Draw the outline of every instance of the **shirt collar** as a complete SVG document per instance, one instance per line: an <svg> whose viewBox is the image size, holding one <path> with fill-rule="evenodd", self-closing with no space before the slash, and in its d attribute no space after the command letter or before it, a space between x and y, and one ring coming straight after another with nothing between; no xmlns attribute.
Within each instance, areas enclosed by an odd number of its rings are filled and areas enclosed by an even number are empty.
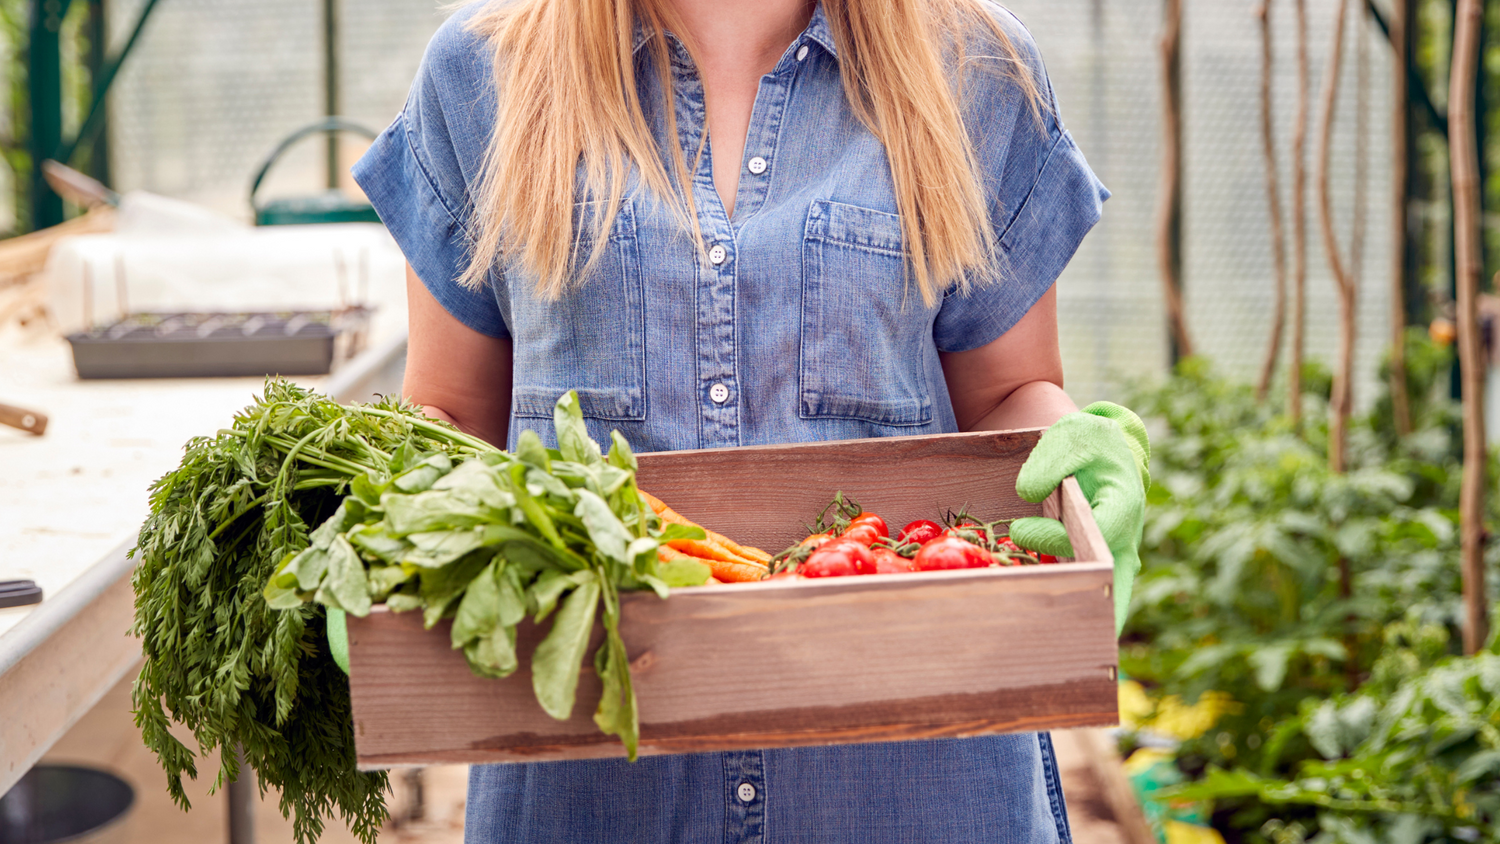
<svg viewBox="0 0 1500 844"><path fill-rule="evenodd" d="M832 57L837 58L836 43L821 3L818 3L807 27L795 43L800 43L810 40L820 44ZM634 31L632 53L638 53L652 35L650 31L638 17L634 23Z"/></svg>

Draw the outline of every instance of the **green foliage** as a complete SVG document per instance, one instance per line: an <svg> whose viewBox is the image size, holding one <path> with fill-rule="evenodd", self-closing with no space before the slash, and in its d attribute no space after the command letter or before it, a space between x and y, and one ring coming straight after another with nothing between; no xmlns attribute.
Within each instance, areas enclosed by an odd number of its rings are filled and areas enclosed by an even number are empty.
<svg viewBox="0 0 1500 844"><path fill-rule="evenodd" d="M1165 385L1139 391L1132 405L1157 425L1141 572L1121 654L1122 669L1160 698L1175 694L1191 702L1210 689L1227 693L1236 703L1206 735L1182 743L1178 763L1196 782L1187 793L1215 799L1215 825L1248 841L1443 841L1441 834L1403 839L1376 832L1406 816L1428 819L1455 812L1456 785L1462 742L1448 756L1428 754L1419 722L1437 744L1459 734L1423 717L1435 711L1416 702L1455 686L1457 673L1482 671L1474 661L1455 660L1461 586L1457 561L1457 506L1461 440L1437 384L1447 371L1447 352L1413 334L1409 355L1419 430L1399 443L1389 429L1387 403L1350 426L1350 470L1341 476L1327 469L1326 399L1318 388L1303 397L1307 424L1299 434L1277 412L1280 403L1257 404L1251 388L1216 377L1203 360L1186 360ZM1314 790L1341 771L1369 793L1341 785L1339 800L1389 801L1367 818L1331 820L1340 805L1285 798L1287 788ZM1451 830L1457 827L1406 819L1398 829ZM1382 717L1404 726L1376 733ZM1493 790L1495 771L1474 774ZM1474 679L1473 694L1482 696L1487 680Z"/></svg>
<svg viewBox="0 0 1500 844"><path fill-rule="evenodd" d="M370 472L360 476L339 508L313 533L308 546L282 563L264 590L268 606L295 610L309 600L362 617L376 601L400 609L422 609L427 628L452 616L451 645L463 651L473 672L482 676L507 677L519 668L516 625L528 614L539 623L552 615L552 626L529 660L535 695L545 712L562 721L571 716L580 672L597 614L607 632L593 659L605 688L594 719L603 732L619 736L633 761L638 741L637 711L624 643L618 630L621 590L652 589L665 598L671 586L703 584L711 573L706 565L684 559L663 567L657 552L664 540L705 537L703 529L663 524L641 497L635 482L636 460L624 438L616 434L607 459L588 435L575 392L558 402L555 423L559 449L545 449L535 431L522 431L516 455L491 450L456 464L443 451L402 461L389 472Z"/></svg>
<svg viewBox="0 0 1500 844"><path fill-rule="evenodd" d="M278 565L309 546L308 525L321 523L339 506L341 493L355 476L390 465L396 454L431 453L471 454L484 444L423 419L413 409L388 402L371 408L351 409L285 382L270 381L261 400L237 416L232 429L189 442L181 465L152 486L151 515L141 529L136 549L134 633L141 638L145 661L133 692L136 722L167 775L168 791L182 808L189 808L181 777L197 777L196 758L218 751L222 757L215 788L237 776L236 745L259 775L260 787L278 789L282 813L293 818L296 840L309 843L321 835L324 819L338 811L361 840L372 843L385 814L386 775L356 771L347 679L326 652L323 608L314 604L280 612L264 602L261 589ZM173 720L192 731L196 753L169 732Z"/></svg>

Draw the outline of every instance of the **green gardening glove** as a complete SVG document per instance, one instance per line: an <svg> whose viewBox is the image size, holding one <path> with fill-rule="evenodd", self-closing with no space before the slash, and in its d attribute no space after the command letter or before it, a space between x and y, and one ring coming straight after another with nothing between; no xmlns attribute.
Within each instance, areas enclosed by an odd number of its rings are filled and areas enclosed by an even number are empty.
<svg viewBox="0 0 1500 844"><path fill-rule="evenodd" d="M329 645L330 655L347 676L349 672L349 652L345 610L329 608L326 613L326 634Z"/></svg>
<svg viewBox="0 0 1500 844"><path fill-rule="evenodd" d="M1034 503L1043 501L1069 475L1075 476L1090 505L1101 532L1114 557L1114 593L1117 635L1123 628L1130 602L1133 580L1140 568L1139 549L1143 533L1145 492L1149 484L1149 444L1144 424L1131 410L1109 402L1097 402L1080 411L1066 415L1045 431L1019 473L1016 486L1019 497ZM1074 555L1063 525L1057 520L1038 517L1018 518L1011 526L1011 538L1022 548L1058 556Z"/></svg>

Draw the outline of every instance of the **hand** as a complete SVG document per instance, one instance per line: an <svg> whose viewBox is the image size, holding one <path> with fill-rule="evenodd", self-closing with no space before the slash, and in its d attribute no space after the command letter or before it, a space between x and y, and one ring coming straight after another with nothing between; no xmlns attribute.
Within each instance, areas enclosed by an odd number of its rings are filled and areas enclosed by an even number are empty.
<svg viewBox="0 0 1500 844"><path fill-rule="evenodd" d="M1108 402L1098 402L1079 412L1066 415L1045 431L1019 473L1016 487L1021 499L1040 503L1069 475L1075 476L1092 509L1097 524L1114 557L1114 591L1117 636L1127 617L1134 577L1140 569L1139 548L1143 532L1145 492L1149 484L1149 444L1144 425L1132 411ZM1011 537L1021 548L1058 556L1072 556L1073 551L1062 523L1050 518L1029 517L1016 520L1011 526Z"/></svg>

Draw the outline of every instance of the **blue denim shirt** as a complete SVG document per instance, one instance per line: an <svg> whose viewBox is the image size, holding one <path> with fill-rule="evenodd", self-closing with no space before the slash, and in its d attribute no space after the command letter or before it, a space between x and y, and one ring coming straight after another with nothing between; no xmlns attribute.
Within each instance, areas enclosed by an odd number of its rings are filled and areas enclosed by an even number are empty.
<svg viewBox="0 0 1500 844"><path fill-rule="evenodd" d="M821 8L759 86L741 162L716 161L709 141L691 182L703 247L681 230L665 204L633 181L594 273L556 302L533 294L534 279L516 262L502 259L491 270L489 288L471 292L455 282L466 266L474 192L497 110L489 47L464 28L472 5L448 21L432 40L404 111L355 167L355 176L429 291L452 315L477 332L513 340L511 446L520 429L533 428L551 443L551 407L562 392L577 388L590 432L603 443L618 428L640 452L949 432L957 429L938 353L978 348L1002 336L1048 290L1100 213L1107 194L1060 123L1038 51L1020 22L997 6L990 8L1028 63L1050 106L1038 121L1017 86L991 70L966 77L964 106L1003 263L1001 281L949 294L930 308L908 284L900 223L885 150L844 101L837 47ZM648 758L632 765L618 761L480 767L471 776L468 841L963 841L1052 842L1069 838L1048 737L1024 734L975 739ZM706 132L703 86L689 56L669 35L678 137L667 137L656 73L641 35L636 44L641 99L661 145L678 144L692 163ZM726 213L712 180L713 166L742 168L733 216ZM598 206L580 201L574 212L576 229ZM997 54L976 42L970 57Z"/></svg>

